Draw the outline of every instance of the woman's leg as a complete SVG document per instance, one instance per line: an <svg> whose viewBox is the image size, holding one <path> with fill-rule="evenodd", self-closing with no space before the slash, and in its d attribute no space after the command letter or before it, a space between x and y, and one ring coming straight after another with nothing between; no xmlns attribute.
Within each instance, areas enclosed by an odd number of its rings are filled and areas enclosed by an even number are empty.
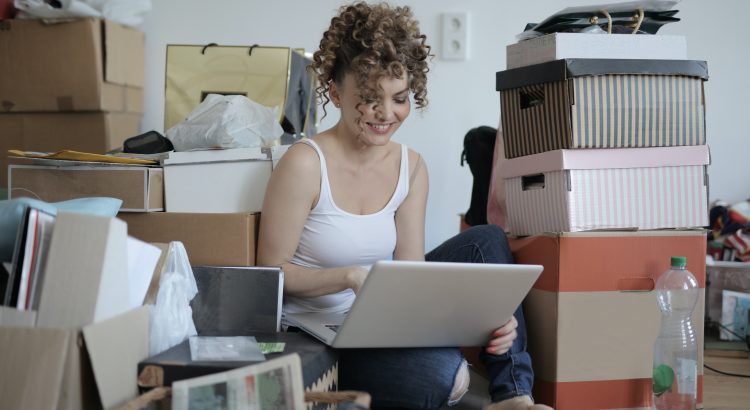
<svg viewBox="0 0 750 410"><path fill-rule="evenodd" d="M517 338L508 352L499 356L488 354L483 351L480 357L490 376L489 392L493 402L497 402L518 396L530 395L533 384L533 371L530 357L526 350L526 329L522 309L520 305L514 315L518 321ZM426 260L431 261L483 263L513 263L513 258L505 235L501 228L494 225L479 225L471 228L448 240L426 255Z"/></svg>
<svg viewBox="0 0 750 410"><path fill-rule="evenodd" d="M458 348L421 348L417 349L339 349L339 390L358 390L370 393L372 400L372 408L438 409L446 403L451 393L456 375L463 363L463 358Z"/></svg>

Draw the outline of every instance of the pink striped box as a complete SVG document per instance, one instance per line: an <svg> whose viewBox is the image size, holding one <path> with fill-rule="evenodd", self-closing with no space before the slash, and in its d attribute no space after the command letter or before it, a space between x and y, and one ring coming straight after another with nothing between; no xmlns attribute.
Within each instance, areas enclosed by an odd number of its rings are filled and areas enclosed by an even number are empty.
<svg viewBox="0 0 750 410"><path fill-rule="evenodd" d="M710 160L708 145L678 147L557 150L507 160L500 164L498 183L503 183L507 197L508 231L516 235L531 235L547 232L571 232L599 230L694 228L708 225L707 197L708 181L706 170Z"/></svg>

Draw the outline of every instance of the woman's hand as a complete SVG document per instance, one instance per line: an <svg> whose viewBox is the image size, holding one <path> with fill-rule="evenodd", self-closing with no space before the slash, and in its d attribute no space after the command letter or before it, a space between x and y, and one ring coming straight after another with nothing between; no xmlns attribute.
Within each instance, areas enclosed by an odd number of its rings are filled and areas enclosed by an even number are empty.
<svg viewBox="0 0 750 410"><path fill-rule="evenodd" d="M492 333L493 338L486 349L487 353L497 355L505 354L511 347L513 342L517 337L516 327L518 327L518 323L515 317L511 317L511 319L504 325Z"/></svg>
<svg viewBox="0 0 750 410"><path fill-rule="evenodd" d="M364 283L369 271L359 266L353 266L346 271L345 275L345 279L348 286L350 288L357 294L361 288Z"/></svg>

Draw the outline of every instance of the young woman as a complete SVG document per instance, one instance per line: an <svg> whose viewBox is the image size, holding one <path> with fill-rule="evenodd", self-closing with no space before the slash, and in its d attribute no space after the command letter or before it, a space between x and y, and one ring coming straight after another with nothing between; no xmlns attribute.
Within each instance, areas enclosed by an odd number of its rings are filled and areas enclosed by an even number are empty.
<svg viewBox="0 0 750 410"><path fill-rule="evenodd" d="M424 230L428 180L426 164L417 153L390 139L410 114L412 97L418 109L426 107L426 78L430 48L409 8L358 3L342 7L324 34L312 63L320 84L317 92L324 106L330 101L340 112L340 119L334 127L291 147L279 163L268 186L263 207L258 256L260 265L281 266L285 273L285 312L347 312L367 275L369 266L380 259L513 263L503 231L491 225L469 229L424 256ZM468 388L468 368L458 348L429 348L421 349L347 349L340 351L339 374L340 388L368 391L373 397L373 407L410 408L434 408L458 402ZM490 391L496 409L526 409L533 405L530 396L533 378L529 356L525 351L525 329L520 307L513 319L496 331L481 357L491 376Z"/></svg>

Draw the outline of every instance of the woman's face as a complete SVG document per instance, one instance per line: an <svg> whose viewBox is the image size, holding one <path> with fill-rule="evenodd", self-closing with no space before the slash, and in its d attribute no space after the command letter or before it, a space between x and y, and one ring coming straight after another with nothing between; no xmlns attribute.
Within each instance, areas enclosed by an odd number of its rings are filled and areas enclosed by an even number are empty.
<svg viewBox="0 0 750 410"><path fill-rule="evenodd" d="M339 124L344 127L351 135L356 135L359 141L367 145L386 145L391 137L410 113L411 103L409 97L409 88L407 79L390 77L381 79L379 85L382 89L382 101L366 101L360 104L360 99L355 78L352 74L348 74L344 77L343 84L334 84L331 88L331 98L333 102L341 111L341 118Z"/></svg>

